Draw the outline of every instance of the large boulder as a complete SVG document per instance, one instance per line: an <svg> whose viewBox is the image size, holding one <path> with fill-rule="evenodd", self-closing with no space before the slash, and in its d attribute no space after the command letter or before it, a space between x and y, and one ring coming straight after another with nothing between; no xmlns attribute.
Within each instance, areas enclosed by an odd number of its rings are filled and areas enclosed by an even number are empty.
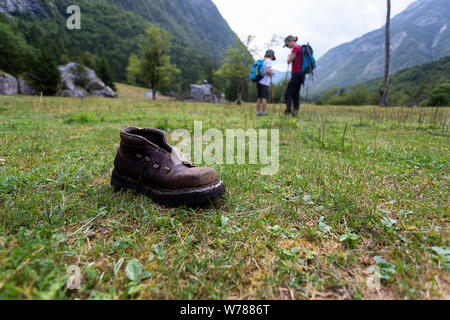
<svg viewBox="0 0 450 320"><path fill-rule="evenodd" d="M213 98L213 94L212 90L213 86L209 84L199 85L191 84L190 86L191 92L191 96L194 101L197 101L212 102Z"/></svg>
<svg viewBox="0 0 450 320"><path fill-rule="evenodd" d="M59 66L59 69L61 77L61 89L58 93L59 96L70 97L85 98L90 95L113 98L117 97L116 93L108 86L106 86L102 80L96 75L95 71L80 64L72 62L65 65Z"/></svg>
<svg viewBox="0 0 450 320"><path fill-rule="evenodd" d="M6 73L0 72L0 95L17 95L19 92L18 82L16 78Z"/></svg>
<svg viewBox="0 0 450 320"><path fill-rule="evenodd" d="M83 98L85 98L89 97L89 93L83 88L79 87L75 87L74 89L64 89L60 91L59 91L57 95L63 97Z"/></svg>
<svg viewBox="0 0 450 320"><path fill-rule="evenodd" d="M195 101L206 102L219 103L226 102L224 94L219 93L212 85L208 84L198 85L192 84L190 85L191 93L191 98Z"/></svg>
<svg viewBox="0 0 450 320"><path fill-rule="evenodd" d="M92 90L90 91L91 95L95 96L111 98L117 98L117 94L116 93L113 89L108 86L105 87L105 88L98 90Z"/></svg>
<svg viewBox="0 0 450 320"><path fill-rule="evenodd" d="M27 82L23 77L24 76L19 76L18 79L18 88L19 94L24 95L34 95L39 94L39 91Z"/></svg>
<svg viewBox="0 0 450 320"><path fill-rule="evenodd" d="M144 98L149 98L153 99L153 91L151 90L147 92L146 92L144 96L146 97ZM154 97L157 97L157 93L156 96Z"/></svg>

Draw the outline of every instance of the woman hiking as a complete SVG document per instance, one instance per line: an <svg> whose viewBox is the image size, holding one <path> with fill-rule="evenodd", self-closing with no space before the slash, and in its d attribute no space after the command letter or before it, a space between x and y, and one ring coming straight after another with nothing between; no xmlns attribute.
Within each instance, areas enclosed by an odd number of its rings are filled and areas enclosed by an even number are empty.
<svg viewBox="0 0 450 320"><path fill-rule="evenodd" d="M285 43L284 47L292 49L291 53L288 57L288 64L292 64L292 76L287 88L285 98L286 96L286 104L287 108L284 115L290 115L297 116L299 110L300 104L300 93L301 85L304 83L305 77L304 73L302 72L303 58L302 46L297 45L298 38L291 35L285 39ZM294 109L292 112L292 103L294 105Z"/></svg>

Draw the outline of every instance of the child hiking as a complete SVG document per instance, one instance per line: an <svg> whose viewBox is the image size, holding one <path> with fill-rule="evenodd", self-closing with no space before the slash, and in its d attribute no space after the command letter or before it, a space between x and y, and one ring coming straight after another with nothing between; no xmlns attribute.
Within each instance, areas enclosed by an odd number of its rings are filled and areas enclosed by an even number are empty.
<svg viewBox="0 0 450 320"><path fill-rule="evenodd" d="M265 52L264 60L262 66L263 71L264 69L264 76L261 80L257 82L256 87L257 85L257 97L258 95L257 104L257 116L267 116L267 101L269 97L269 88L271 83L271 79L273 75L272 66L272 61L276 60L274 51L270 49Z"/></svg>

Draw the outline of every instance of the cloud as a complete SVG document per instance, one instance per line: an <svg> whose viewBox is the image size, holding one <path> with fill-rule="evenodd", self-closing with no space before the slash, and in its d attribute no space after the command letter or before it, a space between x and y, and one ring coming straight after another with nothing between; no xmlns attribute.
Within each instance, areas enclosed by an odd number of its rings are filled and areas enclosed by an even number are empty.
<svg viewBox="0 0 450 320"><path fill-rule="evenodd" d="M386 0L380 0L300 0L219 0L212 0L231 27L242 39L249 35L256 35L255 44L258 48L261 55L265 49L265 44L269 42L273 35L280 35L284 37L290 34L298 35L301 43L309 42L313 47L317 58L324 54L330 49L340 44L345 43L383 26L386 18ZM275 49L278 55L275 68L284 70L286 66L286 60L289 50L279 47ZM415 0L392 0L392 17L405 9L405 8Z"/></svg>

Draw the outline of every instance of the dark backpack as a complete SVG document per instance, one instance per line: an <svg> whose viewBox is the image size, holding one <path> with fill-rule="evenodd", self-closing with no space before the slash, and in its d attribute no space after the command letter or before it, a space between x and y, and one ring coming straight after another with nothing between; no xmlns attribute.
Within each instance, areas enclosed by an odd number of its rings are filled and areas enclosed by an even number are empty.
<svg viewBox="0 0 450 320"><path fill-rule="evenodd" d="M312 47L308 44L306 45L302 45L303 59L302 71L305 75L310 73L313 75L316 68L316 62L313 55L313 51ZM307 53L307 49L309 46L309 49L310 53Z"/></svg>

